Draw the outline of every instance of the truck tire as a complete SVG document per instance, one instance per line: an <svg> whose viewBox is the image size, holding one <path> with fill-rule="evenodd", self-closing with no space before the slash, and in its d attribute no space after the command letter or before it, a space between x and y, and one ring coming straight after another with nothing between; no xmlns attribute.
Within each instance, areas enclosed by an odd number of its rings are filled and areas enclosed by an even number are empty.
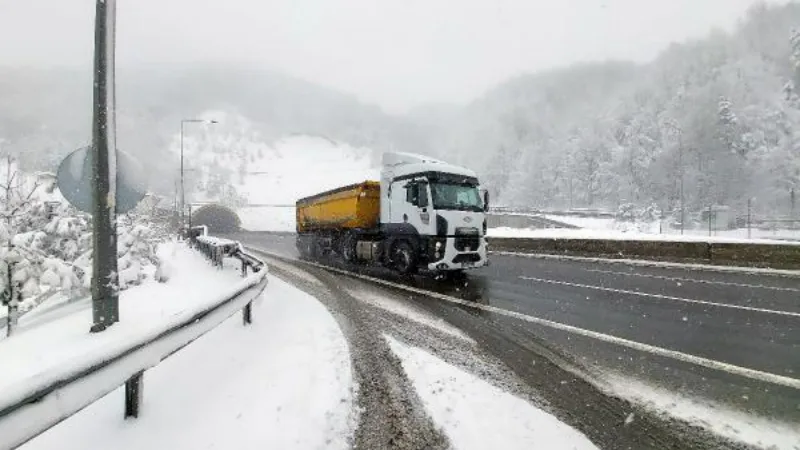
<svg viewBox="0 0 800 450"><path fill-rule="evenodd" d="M356 235L352 232L347 232L342 239L341 250L341 254L345 262L352 263L356 261L356 245L357 239Z"/></svg>
<svg viewBox="0 0 800 450"><path fill-rule="evenodd" d="M296 239L296 247L302 259L306 259L310 258L311 250L309 243L310 243L310 237L301 235L298 235Z"/></svg>
<svg viewBox="0 0 800 450"><path fill-rule="evenodd" d="M392 258L393 266L395 270L404 275L415 274L418 269L416 253L411 245L405 241L400 241L393 247Z"/></svg>

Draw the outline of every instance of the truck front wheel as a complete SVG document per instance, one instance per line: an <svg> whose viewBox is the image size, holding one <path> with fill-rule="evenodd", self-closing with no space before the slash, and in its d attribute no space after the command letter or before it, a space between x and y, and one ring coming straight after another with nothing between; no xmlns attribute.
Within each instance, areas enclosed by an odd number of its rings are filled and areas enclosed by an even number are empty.
<svg viewBox="0 0 800 450"><path fill-rule="evenodd" d="M399 273L406 275L415 273L417 269L417 258L413 248L408 242L402 241L394 245L394 250L392 254L392 259L394 267Z"/></svg>

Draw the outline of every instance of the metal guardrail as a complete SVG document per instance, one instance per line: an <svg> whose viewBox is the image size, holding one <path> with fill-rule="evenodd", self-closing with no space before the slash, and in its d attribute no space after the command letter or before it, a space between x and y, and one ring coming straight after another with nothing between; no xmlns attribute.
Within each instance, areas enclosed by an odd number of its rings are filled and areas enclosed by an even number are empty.
<svg viewBox="0 0 800 450"><path fill-rule="evenodd" d="M254 256L245 252L243 247L238 241L210 236L207 233L207 227L203 226L190 228L188 235L190 246L197 249L207 257L215 267L222 268L224 258L234 258L240 260L242 264L242 274L246 277L248 267L257 272L264 266L264 263Z"/></svg>
<svg viewBox="0 0 800 450"><path fill-rule="evenodd" d="M16 448L49 429L120 386L125 384L124 418L138 417L143 393L144 372L158 364L226 320L238 311L242 309L244 326L252 323L252 302L261 295L267 284L267 272L265 264L256 257L244 251L238 242L218 239L198 234L192 243L208 256L213 254L212 264L222 265L220 256L241 259L244 279L230 295L204 308L166 325L164 329L140 337L122 346L112 355L100 355L91 363L79 368L66 368L47 374L47 380L32 380L32 384L21 387L18 391L0 396L0 448ZM253 272L247 277L248 268Z"/></svg>

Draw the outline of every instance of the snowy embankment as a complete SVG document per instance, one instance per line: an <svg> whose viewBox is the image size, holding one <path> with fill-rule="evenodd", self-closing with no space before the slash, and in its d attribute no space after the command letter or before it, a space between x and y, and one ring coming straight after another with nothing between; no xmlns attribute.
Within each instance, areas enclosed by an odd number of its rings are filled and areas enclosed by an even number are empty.
<svg viewBox="0 0 800 450"><path fill-rule="evenodd" d="M614 373L607 373L602 375L598 381L601 388L615 395L667 415L704 427L721 436L759 448L779 450L797 450L800 446L800 429L794 428L790 425L755 416L720 405L711 403L699 398L691 398L664 388L652 385L630 377Z"/></svg>
<svg viewBox="0 0 800 450"><path fill-rule="evenodd" d="M145 373L144 401L139 419L125 421L121 418L124 391L121 387L25 445L29 449L139 448L346 448L355 423L352 406L353 387L347 345L333 318L312 298L276 279L271 279L261 299L254 304L254 324L243 328L240 315L234 315L217 328ZM165 247L161 255L171 262L170 281L165 284L149 283L121 293L121 322L102 334L88 334L91 317L88 305L47 322L21 328L18 334L0 344L0 360L5 361L0 376L0 393L64 365L75 364L88 353L105 351L121 340L127 340L199 306L207 300L228 294L232 286L243 281L233 267L222 271L213 270L200 255L174 243Z"/></svg>

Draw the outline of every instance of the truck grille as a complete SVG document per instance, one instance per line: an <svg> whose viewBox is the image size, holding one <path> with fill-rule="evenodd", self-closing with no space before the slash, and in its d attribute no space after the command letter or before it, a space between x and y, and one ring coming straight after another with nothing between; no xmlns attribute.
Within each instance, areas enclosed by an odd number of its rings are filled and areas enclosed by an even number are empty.
<svg viewBox="0 0 800 450"><path fill-rule="evenodd" d="M456 229L454 245L457 251L463 252L464 251L477 251L480 245L480 239L479 230L475 228L460 227Z"/></svg>

